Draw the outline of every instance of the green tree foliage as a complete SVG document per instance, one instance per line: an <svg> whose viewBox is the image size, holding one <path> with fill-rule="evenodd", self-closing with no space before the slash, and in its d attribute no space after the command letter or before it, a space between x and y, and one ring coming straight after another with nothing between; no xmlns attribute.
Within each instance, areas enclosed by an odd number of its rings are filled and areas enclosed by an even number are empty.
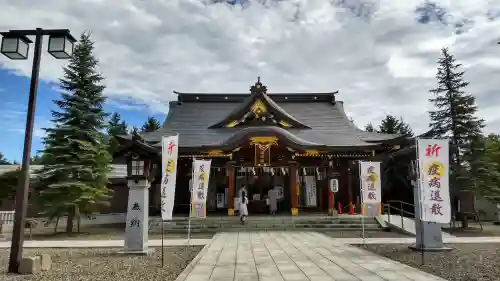
<svg viewBox="0 0 500 281"><path fill-rule="evenodd" d="M20 174L20 169L15 170L7 172L0 174L0 207L4 201L4 200L9 199L13 199L15 196L16 189L18 182L18 181Z"/></svg>
<svg viewBox="0 0 500 281"><path fill-rule="evenodd" d="M7 160L1 152L0 153L0 165L8 165L12 164L11 162Z"/></svg>
<svg viewBox="0 0 500 281"><path fill-rule="evenodd" d="M461 64L456 63L455 59L448 49L444 48L441 56L438 60L438 70L436 75L437 81L437 87L429 91L434 95L430 100L437 109L430 112L430 127L433 136L439 138L449 138L451 141L450 169L451 167L450 180L452 195L459 190L466 189L473 185L461 158L462 154L475 155L473 144L481 143L476 140L481 137L481 131L484 126L484 121L476 117L477 106L475 104L475 98L470 94L468 94L463 90L470 84L464 80L464 72L459 70Z"/></svg>
<svg viewBox="0 0 500 281"><path fill-rule="evenodd" d="M152 117L148 117L148 118L144 125L142 126L141 131L144 132L153 132L158 130L161 128L161 124L156 118Z"/></svg>
<svg viewBox="0 0 500 281"><path fill-rule="evenodd" d="M387 115L381 122L380 126L379 124L378 132L382 133L393 134L399 134L404 136L411 137L413 136L413 132L409 125L410 124L405 123L402 118L397 119L396 117L391 115Z"/></svg>
<svg viewBox="0 0 500 281"><path fill-rule="evenodd" d="M137 135L139 133L139 129L136 127L134 126L130 129L129 134L133 135Z"/></svg>
<svg viewBox="0 0 500 281"><path fill-rule="evenodd" d="M472 140L471 144L472 150L468 150L463 156L464 161L468 167L464 173L474 187L474 191L479 195L498 203L500 203L500 135L490 135L487 137L478 137Z"/></svg>
<svg viewBox="0 0 500 281"><path fill-rule="evenodd" d="M64 214L68 214L67 232L72 232L74 216L81 212L86 212L93 209L96 205L107 204L110 191L107 187L111 159L105 137L102 131L105 127L105 119L106 115L103 110L105 99L103 95L104 86L99 83L104 79L96 70L99 61L92 54L94 46L89 33L83 33L75 47L73 55L69 62L68 66L64 67L64 77L59 81L62 89L61 99L54 102L60 110L52 112L54 127L45 130L47 134L44 140L45 147L43 151L44 167L37 172L40 187L37 191L40 209L51 219L57 218Z"/></svg>
<svg viewBox="0 0 500 281"><path fill-rule="evenodd" d="M39 154L36 155L32 157L31 156L30 164L33 165L41 165L42 163L42 159L41 155L37 155Z"/></svg>
<svg viewBox="0 0 500 281"><path fill-rule="evenodd" d="M405 123L402 118L397 118L391 115L387 115L381 122L381 123L376 131L372 123L368 123L365 127L365 131L392 134L398 134L409 137L413 137L413 132L409 124Z"/></svg>
<svg viewBox="0 0 500 281"><path fill-rule="evenodd" d="M107 132L109 140L109 151L112 156L118 149L119 143L117 139L116 140L116 136L121 135L126 135L128 132L128 124L124 121L122 120L120 115L118 113L113 113L108 121L107 130Z"/></svg>

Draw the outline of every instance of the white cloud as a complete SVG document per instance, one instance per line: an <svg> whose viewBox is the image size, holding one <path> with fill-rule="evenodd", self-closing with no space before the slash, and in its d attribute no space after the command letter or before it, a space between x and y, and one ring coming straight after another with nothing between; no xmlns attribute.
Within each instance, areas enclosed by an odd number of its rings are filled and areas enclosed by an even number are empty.
<svg viewBox="0 0 500 281"><path fill-rule="evenodd" d="M24 134L25 133L26 115L26 105L21 104L7 101L2 102L3 108L0 109L0 127L8 131ZM45 132L42 128L48 128L52 126L52 123L48 120L41 116L35 116L35 125L33 129L33 136L41 139L45 136Z"/></svg>
<svg viewBox="0 0 500 281"><path fill-rule="evenodd" d="M440 0L434 1L442 10L436 13L420 0L308 0L250 1L242 7L223 4L206 5L207 0L123 0L119 1L75 0L71 1L55 0L36 1L28 0L0 0L0 30L41 27L48 28L70 28L75 35L85 30L91 30L100 62L100 71L106 76L107 94L112 101L132 110L140 110L144 104L152 111L167 112L168 101L175 98L171 91L245 92L259 75L271 91L329 91L340 90L339 99L344 100L349 115L361 126L370 121L376 123L387 113L398 115L409 121L417 132L426 131L428 123L427 110L431 109L428 90L435 86L434 74L440 47L449 46L468 67L466 77L471 83L468 90L477 97L481 116L488 121L488 131L500 132L500 111L495 109L500 103L497 91L500 87L498 60L500 56L500 17L494 18L500 9L500 2L496 0ZM61 66L64 62L55 60L44 52L41 70L42 78L52 80L61 76ZM31 62L11 61L0 57L0 63L28 76ZM425 16L433 21L426 24L418 23L415 11L417 7L424 7ZM134 102L122 102L130 98Z"/></svg>

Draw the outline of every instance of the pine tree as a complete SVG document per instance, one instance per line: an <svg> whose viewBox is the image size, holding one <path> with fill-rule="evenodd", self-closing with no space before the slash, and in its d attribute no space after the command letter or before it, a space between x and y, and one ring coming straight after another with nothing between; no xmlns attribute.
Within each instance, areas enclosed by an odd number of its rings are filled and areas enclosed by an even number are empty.
<svg viewBox="0 0 500 281"><path fill-rule="evenodd" d="M148 118L144 125L142 126L141 131L144 132L153 132L158 130L161 128L161 124L160 123L156 118L152 117L148 117Z"/></svg>
<svg viewBox="0 0 500 281"><path fill-rule="evenodd" d="M474 185L467 176L467 170L461 158L462 154L474 155L474 147L472 146L481 135L481 131L484 126L484 121L476 117L477 106L475 104L475 98L470 94L468 94L463 90L470 84L464 80L464 71L460 71L461 64L456 63L455 59L448 49L444 48L442 51L442 55L438 60L438 70L436 75L438 86L430 91L435 96L429 100L436 106L436 111L430 111L430 124L432 135L438 138L448 138L451 140L450 159L450 166L451 170L450 175L451 193L456 195L457 192Z"/></svg>
<svg viewBox="0 0 500 281"><path fill-rule="evenodd" d="M64 67L64 77L60 79L61 99L53 102L59 107L59 111L52 111L53 128L45 129L47 134L44 140L45 147L43 151L43 168L37 173L39 185L37 198L40 202L41 208L50 219L58 218L62 215L68 214L67 232L72 232L74 217L81 212L89 212L98 205L108 203L110 189L107 188L107 175L110 170L111 157L102 131L105 127L105 119L106 115L102 108L106 98L102 95L105 87L99 84L104 79L96 70L99 61L92 54L94 46L89 33L83 33L75 47L73 55L69 62L68 66Z"/></svg>
<svg viewBox="0 0 500 281"><path fill-rule="evenodd" d="M394 116L390 115L387 115L381 122L379 126L378 132L382 133L393 134L398 134L409 137L413 136L413 132L410 127L409 124L405 123L402 118L398 119Z"/></svg>
<svg viewBox="0 0 500 281"><path fill-rule="evenodd" d="M474 148L464 153L463 158L468 167L466 171L466 177L470 179L476 193L499 204L500 202L500 137L496 135L491 135L487 137L478 137L472 140L471 145Z"/></svg>
<svg viewBox="0 0 500 281"><path fill-rule="evenodd" d="M121 116L117 113L113 113L108 121L107 132L109 140L109 151L112 156L114 154L113 153L117 151L119 144L118 139L117 141L116 136L121 135L126 135L128 132L128 126L126 122L121 120Z"/></svg>
<svg viewBox="0 0 500 281"><path fill-rule="evenodd" d="M0 152L0 165L8 165L13 164L11 163L4 157L3 153Z"/></svg>

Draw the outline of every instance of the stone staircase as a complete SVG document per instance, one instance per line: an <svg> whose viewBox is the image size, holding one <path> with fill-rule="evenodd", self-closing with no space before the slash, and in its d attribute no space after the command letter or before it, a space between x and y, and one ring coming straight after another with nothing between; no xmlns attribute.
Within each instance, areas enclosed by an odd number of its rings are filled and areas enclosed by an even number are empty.
<svg viewBox="0 0 500 281"><path fill-rule="evenodd" d="M226 216L218 217L208 217L205 219L191 219L191 232L196 233L237 232L242 231L277 231L281 230L294 231L337 231L362 230L362 220L361 216L343 216L299 216L295 217L289 216L252 216L247 218L245 226L241 224L238 217L230 217ZM163 222L165 233L187 233L189 223L187 217L177 217L170 221ZM150 222L149 233L161 233L161 226L162 222L161 218L150 218ZM381 227L374 218L364 218L364 224L365 230L382 230Z"/></svg>

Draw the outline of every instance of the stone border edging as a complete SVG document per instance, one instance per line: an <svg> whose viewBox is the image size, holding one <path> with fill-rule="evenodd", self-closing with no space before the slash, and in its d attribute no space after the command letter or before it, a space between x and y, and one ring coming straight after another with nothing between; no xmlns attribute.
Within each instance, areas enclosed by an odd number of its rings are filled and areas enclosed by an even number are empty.
<svg viewBox="0 0 500 281"><path fill-rule="evenodd" d="M210 242L208 245L207 243L204 247L197 255L179 275L175 280L176 281L184 281L192 271L207 251L211 244Z"/></svg>

